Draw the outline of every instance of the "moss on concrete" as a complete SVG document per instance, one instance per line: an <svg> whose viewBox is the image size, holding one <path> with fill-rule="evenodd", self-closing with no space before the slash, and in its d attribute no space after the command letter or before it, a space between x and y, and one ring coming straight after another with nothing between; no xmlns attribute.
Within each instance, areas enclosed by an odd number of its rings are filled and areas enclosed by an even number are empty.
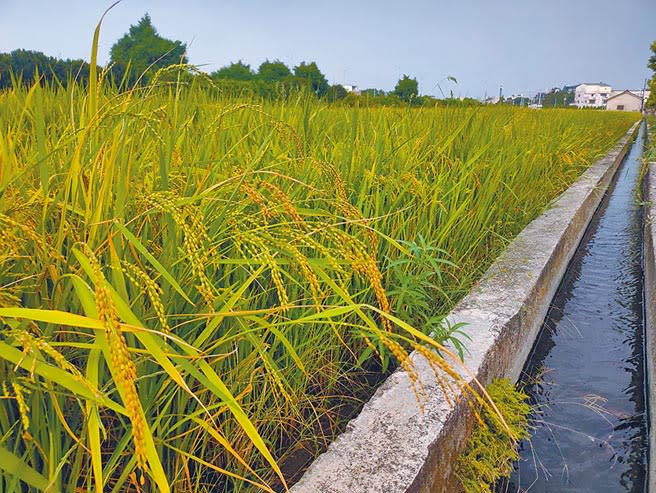
<svg viewBox="0 0 656 493"><path fill-rule="evenodd" d="M465 451L460 457L456 465L456 475L465 493L491 493L495 484L501 477L508 477L512 470L512 463L518 459L517 445L518 440L529 438L528 419L532 409L527 402L528 397L523 391L519 390L507 379L496 379L488 386L487 390L504 418L508 427L503 426L500 419L491 409L486 408L480 409L481 422L474 428Z"/></svg>

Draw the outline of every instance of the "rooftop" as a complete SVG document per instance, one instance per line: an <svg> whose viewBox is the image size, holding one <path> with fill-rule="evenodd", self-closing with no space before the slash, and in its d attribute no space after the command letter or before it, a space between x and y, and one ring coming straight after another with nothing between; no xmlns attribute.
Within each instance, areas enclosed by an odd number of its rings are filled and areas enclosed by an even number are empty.
<svg viewBox="0 0 656 493"><path fill-rule="evenodd" d="M643 97L650 91L644 91L640 90L638 91L624 90L616 93L607 99L610 100L619 96L626 94L630 95L638 99L643 99Z"/></svg>

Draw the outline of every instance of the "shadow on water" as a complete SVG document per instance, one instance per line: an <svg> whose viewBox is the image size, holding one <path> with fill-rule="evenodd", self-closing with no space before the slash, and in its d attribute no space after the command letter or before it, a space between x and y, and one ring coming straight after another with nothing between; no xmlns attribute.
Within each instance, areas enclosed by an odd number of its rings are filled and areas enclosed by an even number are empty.
<svg viewBox="0 0 656 493"><path fill-rule="evenodd" d="M625 492L638 493L646 492L647 416L645 393L642 246L642 212L636 198L645 131L643 123L638 136L586 231L554 298L535 345L524 369L520 385L524 385L535 409L531 440L520 444L520 458L509 481L497 486L497 493Z"/></svg>

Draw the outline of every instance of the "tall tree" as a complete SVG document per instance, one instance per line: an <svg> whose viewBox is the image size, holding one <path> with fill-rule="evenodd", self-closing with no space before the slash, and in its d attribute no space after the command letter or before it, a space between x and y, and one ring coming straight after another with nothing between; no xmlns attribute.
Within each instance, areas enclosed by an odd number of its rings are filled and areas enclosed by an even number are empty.
<svg viewBox="0 0 656 493"><path fill-rule="evenodd" d="M541 99L541 103L544 108L557 107L567 107L571 105L574 101L575 97L574 92L569 90L557 88L553 88L547 93L543 94Z"/></svg>
<svg viewBox="0 0 656 493"><path fill-rule="evenodd" d="M319 69L315 62L307 63L302 61L298 66L294 67L294 75L299 78L308 81L311 88L318 96L323 96L329 88L329 85L325 76Z"/></svg>
<svg viewBox="0 0 656 493"><path fill-rule="evenodd" d="M252 80L255 76L254 72L251 69L250 65L245 64L240 60L237 62L223 67L211 74L212 78L222 79L243 80L243 81Z"/></svg>
<svg viewBox="0 0 656 493"><path fill-rule="evenodd" d="M414 97L418 96L418 83L416 79L404 74L402 78L398 81L394 89L393 93L405 101L410 101Z"/></svg>
<svg viewBox="0 0 656 493"><path fill-rule="evenodd" d="M654 73L651 79L649 84L650 94L649 98L646 103L646 106L650 108L656 108L656 41L654 41L651 46L652 55L650 57L648 61L648 66Z"/></svg>
<svg viewBox="0 0 656 493"><path fill-rule="evenodd" d="M337 84L335 85L329 86L324 96L325 96L326 100L330 102L334 102L345 98L348 94L348 91L341 85Z"/></svg>
<svg viewBox="0 0 656 493"><path fill-rule="evenodd" d="M652 71L656 73L656 41L655 41L651 44L651 48L652 54L648 61L648 66Z"/></svg>
<svg viewBox="0 0 656 493"><path fill-rule="evenodd" d="M120 72L130 65L130 79L137 78L144 74L146 80L149 72L172 65L180 63L187 63L186 53L186 45L180 41L169 40L159 35L153 25L149 15L145 14L136 25L131 25L128 32L111 47L110 54L111 62L117 65Z"/></svg>
<svg viewBox="0 0 656 493"><path fill-rule="evenodd" d="M291 75L291 71L284 63L279 60L271 61L267 60L259 66L257 75L260 79L270 83L277 82L281 82Z"/></svg>

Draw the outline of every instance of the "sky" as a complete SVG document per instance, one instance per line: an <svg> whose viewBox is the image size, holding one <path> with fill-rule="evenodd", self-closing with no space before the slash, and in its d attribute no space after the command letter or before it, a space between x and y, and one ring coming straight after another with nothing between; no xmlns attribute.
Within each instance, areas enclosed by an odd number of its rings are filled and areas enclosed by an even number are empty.
<svg viewBox="0 0 656 493"><path fill-rule="evenodd" d="M255 68L266 59L279 59L292 67L303 61L315 61L330 82L390 90L404 73L417 78L421 94L478 97L497 96L501 85L505 94L531 95L548 88L579 83L603 81L618 89L639 89L651 74L646 66L652 41L656 40L656 0L362 0L303 1L224 0L124 0L108 13L102 25L99 56L101 64L108 63L110 46L147 12L160 35L187 43L189 61L209 72L239 59ZM112 3L108 0L0 0L0 53L24 48L63 58L89 58L94 28L105 9Z"/></svg>

